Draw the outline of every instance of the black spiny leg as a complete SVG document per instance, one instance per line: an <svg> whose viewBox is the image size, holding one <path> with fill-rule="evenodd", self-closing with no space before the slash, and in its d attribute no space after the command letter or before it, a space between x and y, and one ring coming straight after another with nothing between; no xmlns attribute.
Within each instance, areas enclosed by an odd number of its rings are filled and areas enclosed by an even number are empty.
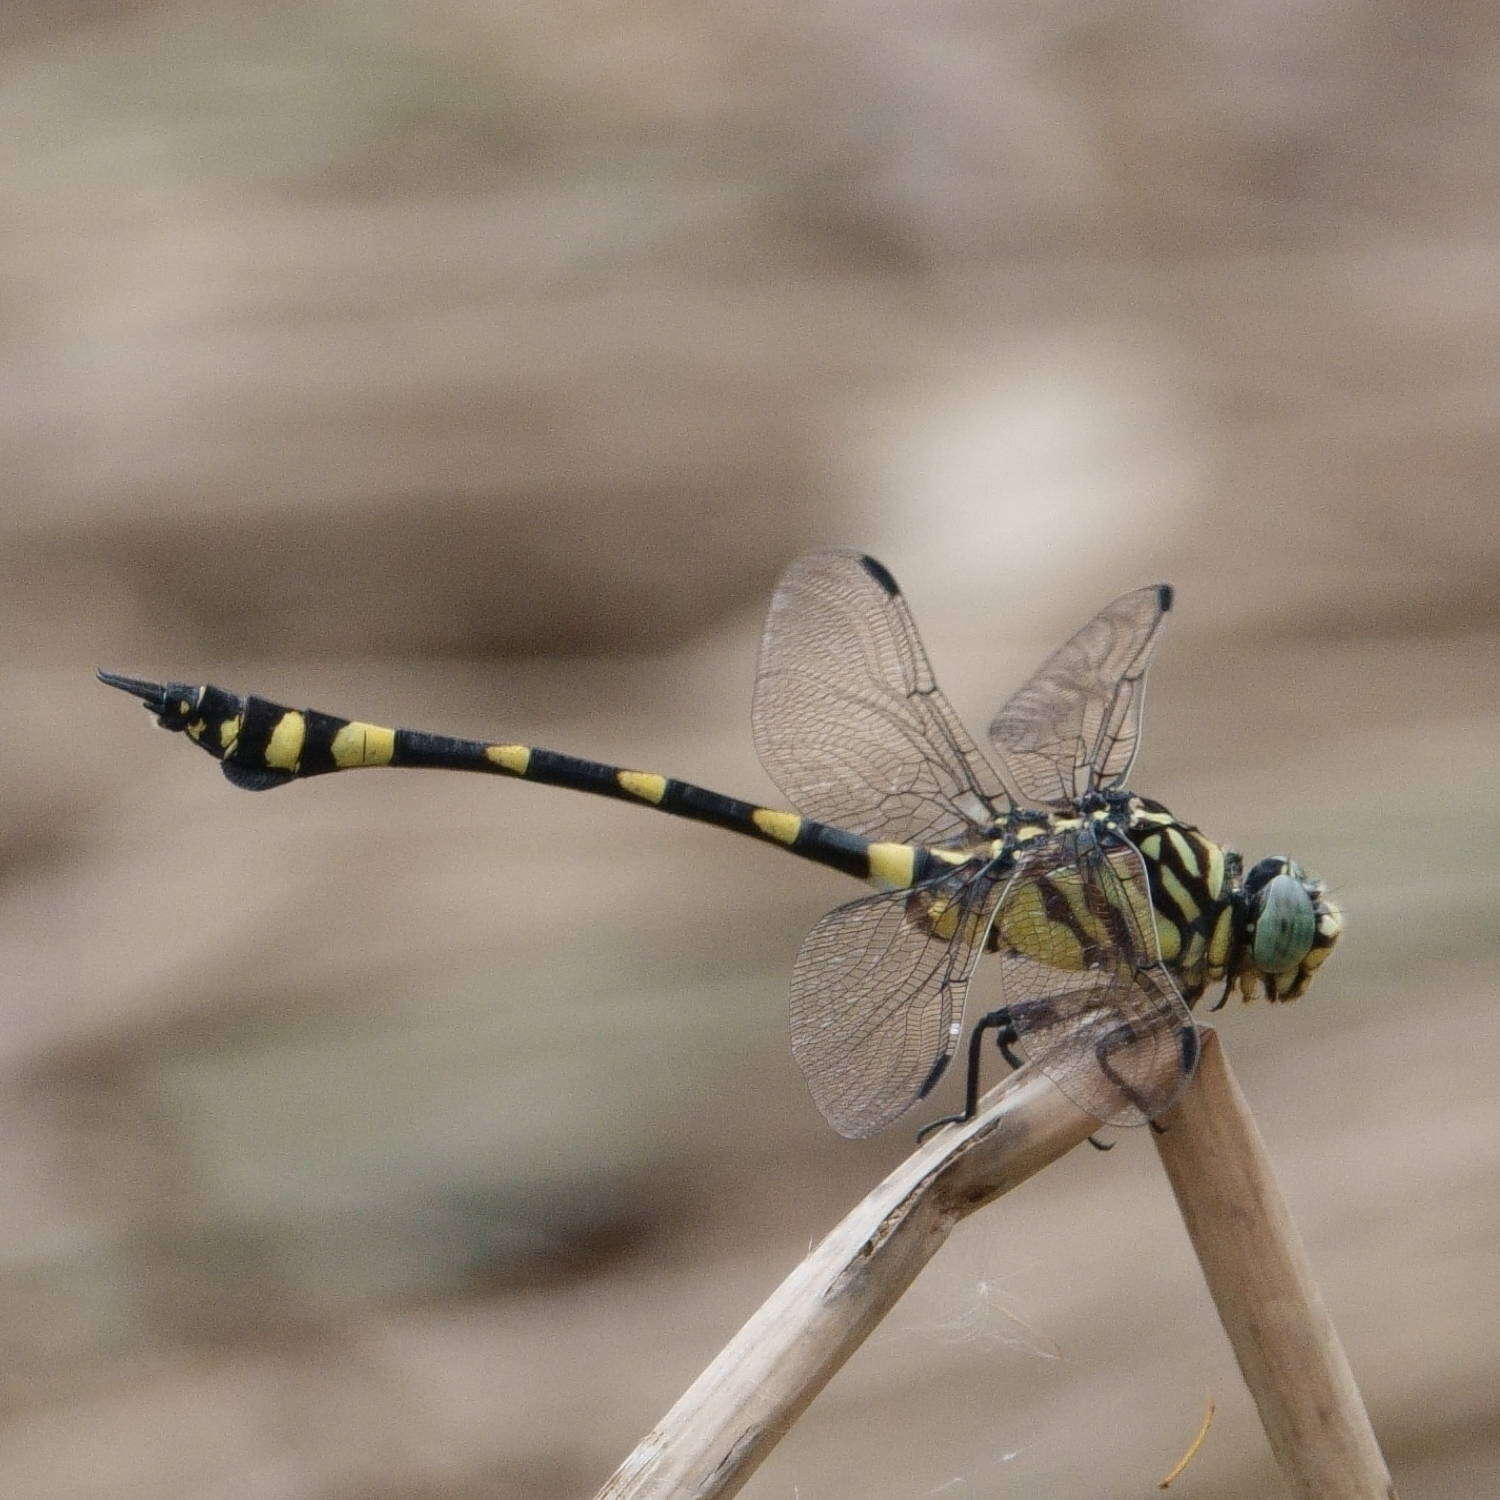
<svg viewBox="0 0 1500 1500"><path fill-rule="evenodd" d="M940 1118L923 1127L917 1134L918 1144L942 1126L971 1121L977 1113L981 1064L981 1048L984 1031L991 1029L997 1030L997 1045L1012 1069L1021 1067L1021 1061L1011 1049L1018 1040L1008 1008L1001 1008L980 1018L973 1029L969 1043L964 1111L960 1114Z"/></svg>
<svg viewBox="0 0 1500 1500"><path fill-rule="evenodd" d="M1133 1106L1143 1114L1147 1112L1138 1094L1115 1070L1110 1060L1112 1052L1125 1048L1137 1039L1134 1028L1123 1023L1112 1028L1095 1043L1095 1054L1101 1070L1110 1081Z"/></svg>
<svg viewBox="0 0 1500 1500"><path fill-rule="evenodd" d="M1024 1060L1017 1055L1014 1048L1020 1039L1015 1029L1013 1017L1008 1009L992 1013L997 1017L1004 1016L1004 1022L996 1034L996 1046L1012 1070L1017 1071L1024 1066Z"/></svg>
<svg viewBox="0 0 1500 1500"><path fill-rule="evenodd" d="M1180 1029L1178 1039L1182 1065L1185 1075L1190 1079L1195 1071L1201 1052L1201 1045L1199 1031L1195 1023L1191 1023ZM1167 1133L1167 1127L1155 1119L1150 1119L1148 1123L1153 1133L1160 1135Z"/></svg>
<svg viewBox="0 0 1500 1500"><path fill-rule="evenodd" d="M1013 1070L1019 1070L1023 1065L1023 1060L1014 1052L1014 1046L1019 1040L1009 1009L992 1013L996 1016L1004 1016L1004 1026L997 1034L996 1043L1003 1056ZM1115 1142L1103 1142L1092 1135L1087 1138L1090 1145L1099 1151L1104 1152L1114 1149Z"/></svg>
<svg viewBox="0 0 1500 1500"><path fill-rule="evenodd" d="M982 1040L985 1030L996 1030L996 1046L1013 1070L1019 1070L1025 1062L1014 1050L1019 1040L1010 1008L1002 1007L980 1018L971 1033L967 1066L965 1106L961 1114L943 1117L924 1126L917 1135L919 1145L931 1134L945 1125L967 1123L977 1114L978 1104ZM1112 1150L1115 1143L1105 1143L1090 1135L1089 1143L1100 1151Z"/></svg>
<svg viewBox="0 0 1500 1500"><path fill-rule="evenodd" d="M1134 1029L1127 1024L1122 1024L1111 1029L1095 1046L1095 1053L1101 1069L1121 1093L1144 1115L1148 1115L1147 1122L1155 1133L1164 1135L1166 1128L1150 1118L1144 1102L1130 1085L1117 1073L1110 1061L1110 1053L1130 1045L1137 1037ZM1181 1065L1185 1074L1190 1077L1196 1065L1199 1052L1197 1028L1191 1024L1179 1029L1178 1043L1181 1056ZM1091 1143L1099 1144L1090 1137Z"/></svg>

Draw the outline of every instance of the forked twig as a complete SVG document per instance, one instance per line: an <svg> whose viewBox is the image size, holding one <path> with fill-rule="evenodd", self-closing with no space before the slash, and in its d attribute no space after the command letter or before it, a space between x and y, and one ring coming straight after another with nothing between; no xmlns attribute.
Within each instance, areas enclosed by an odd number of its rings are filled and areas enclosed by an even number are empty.
<svg viewBox="0 0 1500 1500"><path fill-rule="evenodd" d="M1164 1118L1156 1143L1206 1280L1290 1493L1308 1500L1392 1500L1396 1493L1338 1335L1316 1286L1306 1254L1245 1099L1231 1073L1216 1034L1206 1030L1197 1075L1181 1101Z"/></svg>
<svg viewBox="0 0 1500 1500"><path fill-rule="evenodd" d="M883 1318L961 1218L1006 1192L1083 1141L1097 1125L1041 1076L1023 1068L990 1092L973 1122L937 1133L863 1200L787 1278L599 1491L597 1500L715 1500L735 1494L825 1384ZM1338 1339L1319 1296L1256 1131L1213 1032L1205 1030L1198 1076L1156 1140L1204 1272L1283 1473L1296 1496L1324 1500L1392 1500L1395 1493Z"/></svg>
<svg viewBox="0 0 1500 1500"><path fill-rule="evenodd" d="M1041 1076L1027 1070L1010 1076L984 1098L981 1112L968 1124L940 1131L910 1156L859 1204L788 1277L606 1483L597 1500L727 1497L736 1493L819 1391L884 1317L962 1217L1011 1189L1084 1140L1098 1125Z"/></svg>

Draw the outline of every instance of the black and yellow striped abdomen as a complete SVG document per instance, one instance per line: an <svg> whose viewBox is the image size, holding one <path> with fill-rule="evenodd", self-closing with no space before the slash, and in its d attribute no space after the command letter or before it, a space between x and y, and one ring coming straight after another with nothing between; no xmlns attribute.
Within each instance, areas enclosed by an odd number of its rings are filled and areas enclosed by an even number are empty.
<svg viewBox="0 0 1500 1500"><path fill-rule="evenodd" d="M101 673L102 680L140 696L164 727L181 732L220 762L225 775L235 786L250 790L268 790L308 777L365 767L416 767L496 774L648 805L660 811L745 834L884 889L899 889L915 885L950 867L952 861L912 844L869 841L791 812L761 806L653 772L631 770L536 747L458 738L346 719L313 709L293 709L257 696L240 697L212 685L157 684Z"/></svg>

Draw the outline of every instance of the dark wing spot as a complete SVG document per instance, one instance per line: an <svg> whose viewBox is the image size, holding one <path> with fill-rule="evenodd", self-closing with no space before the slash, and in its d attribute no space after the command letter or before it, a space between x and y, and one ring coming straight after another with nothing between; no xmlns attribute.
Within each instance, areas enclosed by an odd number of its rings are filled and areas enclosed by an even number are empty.
<svg viewBox="0 0 1500 1500"><path fill-rule="evenodd" d="M899 586L889 570L877 560L867 555L861 555L859 560L862 567L887 594L894 597L900 594Z"/></svg>

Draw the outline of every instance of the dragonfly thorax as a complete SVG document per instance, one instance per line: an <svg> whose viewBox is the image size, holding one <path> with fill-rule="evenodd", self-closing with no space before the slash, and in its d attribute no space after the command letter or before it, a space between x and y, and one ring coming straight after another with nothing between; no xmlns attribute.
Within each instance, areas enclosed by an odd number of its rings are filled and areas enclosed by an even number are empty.
<svg viewBox="0 0 1500 1500"><path fill-rule="evenodd" d="M1078 812L1085 817L1094 817L1111 811L1128 807L1131 794L1118 790L1107 791L1096 789L1089 789L1079 798L1077 804Z"/></svg>

